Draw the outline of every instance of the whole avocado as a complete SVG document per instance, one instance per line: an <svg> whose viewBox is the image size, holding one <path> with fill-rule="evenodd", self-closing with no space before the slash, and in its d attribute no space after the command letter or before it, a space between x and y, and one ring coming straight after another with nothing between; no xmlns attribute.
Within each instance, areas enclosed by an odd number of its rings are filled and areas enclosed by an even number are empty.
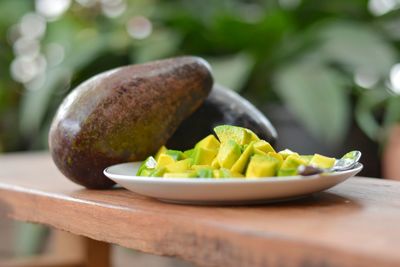
<svg viewBox="0 0 400 267"><path fill-rule="evenodd" d="M106 167L117 163L142 160L147 156L152 154L171 137L182 121L195 111L202 103L209 93L213 85L213 81L208 63L198 57L179 57L142 64L126 66L102 73L81 84L68 95L59 108L53 120L49 134L49 146L52 157L56 165L64 175L73 181L88 188L99 189L109 188L114 185L113 181L104 176L103 171Z"/></svg>

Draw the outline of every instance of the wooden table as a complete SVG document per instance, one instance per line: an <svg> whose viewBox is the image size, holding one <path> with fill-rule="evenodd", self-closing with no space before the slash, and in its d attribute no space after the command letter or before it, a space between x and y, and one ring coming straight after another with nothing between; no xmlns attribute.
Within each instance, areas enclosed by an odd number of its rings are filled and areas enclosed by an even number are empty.
<svg viewBox="0 0 400 267"><path fill-rule="evenodd" d="M245 266L314 267L319 266L342 267L370 267L400 266L400 182L357 177L348 180L330 190L299 201L256 206L228 207L208 207L167 204L120 189L102 191L86 190L64 178L56 169L47 153L37 154L15 154L0 157L0 204L6 208L8 216L14 219L44 224L95 240L111 243L153 254L178 257L202 266ZM98 253L92 259L100 257Z"/></svg>

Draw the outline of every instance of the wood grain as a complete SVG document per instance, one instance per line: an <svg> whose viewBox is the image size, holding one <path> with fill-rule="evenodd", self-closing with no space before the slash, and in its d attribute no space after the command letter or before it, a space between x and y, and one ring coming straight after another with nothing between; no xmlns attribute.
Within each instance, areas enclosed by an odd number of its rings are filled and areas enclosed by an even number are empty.
<svg viewBox="0 0 400 267"><path fill-rule="evenodd" d="M6 208L8 215L14 219L40 223L94 239L117 244L153 254L175 256L203 266L268 266L291 267L305 266L354 267L383 267L400 266L400 182L363 178L352 178L328 191L298 201L256 206L228 207L209 207L176 205L163 203L120 189L103 191L87 190L70 182L57 171L47 153L17 155L0 156L0 204Z"/></svg>

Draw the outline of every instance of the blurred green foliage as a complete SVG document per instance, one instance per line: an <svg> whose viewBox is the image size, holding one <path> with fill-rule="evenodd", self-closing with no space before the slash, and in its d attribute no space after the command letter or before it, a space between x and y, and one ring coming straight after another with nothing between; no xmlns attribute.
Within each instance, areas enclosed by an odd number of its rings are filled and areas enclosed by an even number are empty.
<svg viewBox="0 0 400 267"><path fill-rule="evenodd" d="M66 12L59 18L47 21L45 34L40 39L40 53L48 60L44 71L36 78L22 84L15 82L10 74L10 65L17 58L12 29L19 25L25 14L35 12L35 1L1 0L0 6L0 145L5 151L44 148L47 143L47 131L55 110L66 94L79 83L102 71L122 65L187 54L203 56L212 64L217 81L243 94L260 107L273 102L285 104L314 136L327 143L336 144L345 137L353 118L370 138L379 142L383 141L386 128L400 120L400 98L390 87L390 70L399 59L400 44L400 11L396 9L379 16L372 15L365 0L344 1L340 0L324 1L314 0L214 1L210 0L184 1L116 1L122 4L123 12L110 18L104 10L104 2L96 1L89 7L81 4L92 1L73 1ZM137 27L146 29L151 22L151 33L143 38L132 37L128 32L136 20ZM61 47L62 61L53 63L49 50L55 44Z"/></svg>

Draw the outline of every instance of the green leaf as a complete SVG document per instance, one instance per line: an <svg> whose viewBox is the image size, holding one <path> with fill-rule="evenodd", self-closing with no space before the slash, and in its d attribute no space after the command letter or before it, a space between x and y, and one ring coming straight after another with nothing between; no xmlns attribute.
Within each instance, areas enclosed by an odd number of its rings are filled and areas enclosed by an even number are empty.
<svg viewBox="0 0 400 267"><path fill-rule="evenodd" d="M25 14L30 11L33 5L33 1L21 1L7 0L3 0L1 1L0 2L0 33L5 36L8 26L9 28L12 24L17 23L20 18ZM3 35L2 37L0 39L3 39Z"/></svg>
<svg viewBox="0 0 400 267"><path fill-rule="evenodd" d="M400 39L400 29L399 25L400 21L400 9L395 9L375 19L375 22L378 27L384 32L384 34L394 41L399 41Z"/></svg>
<svg viewBox="0 0 400 267"><path fill-rule="evenodd" d="M236 91L240 90L248 79L251 70L254 64L253 60L249 55L245 54L237 54L229 57L208 58L208 60L212 66L213 74L215 81L227 87Z"/></svg>
<svg viewBox="0 0 400 267"><path fill-rule="evenodd" d="M384 119L384 125L385 129L389 129L392 126L397 123L400 123L400 96L396 95L389 98L387 103L386 108Z"/></svg>
<svg viewBox="0 0 400 267"><path fill-rule="evenodd" d="M385 77L396 62L397 57L395 48L388 41L384 39L382 35L369 26L352 22L335 22L323 25L319 30L319 37L322 43L321 49L325 59L341 64L352 71L361 69L377 75Z"/></svg>
<svg viewBox="0 0 400 267"><path fill-rule="evenodd" d="M322 141L332 144L341 140L346 133L348 127L350 114L349 100L345 90L345 80L337 72L315 61L305 60L284 67L278 70L275 81L276 89L277 93L288 107L309 130L313 134Z"/></svg>
<svg viewBox="0 0 400 267"><path fill-rule="evenodd" d="M362 95L359 98L356 104L355 113L355 118L359 126L367 136L373 140L377 141L381 141L381 126L378 122L374 115L374 111L379 107L384 104L386 100L390 97L389 93L383 88L379 88L375 89L372 89L368 91L364 91Z"/></svg>
<svg viewBox="0 0 400 267"><path fill-rule="evenodd" d="M141 63L172 56L177 52L178 45L180 41L181 37L176 33L172 31L164 30L157 30L152 33L149 37L141 41L136 40L132 40L135 49L132 49L133 59L134 63Z"/></svg>

